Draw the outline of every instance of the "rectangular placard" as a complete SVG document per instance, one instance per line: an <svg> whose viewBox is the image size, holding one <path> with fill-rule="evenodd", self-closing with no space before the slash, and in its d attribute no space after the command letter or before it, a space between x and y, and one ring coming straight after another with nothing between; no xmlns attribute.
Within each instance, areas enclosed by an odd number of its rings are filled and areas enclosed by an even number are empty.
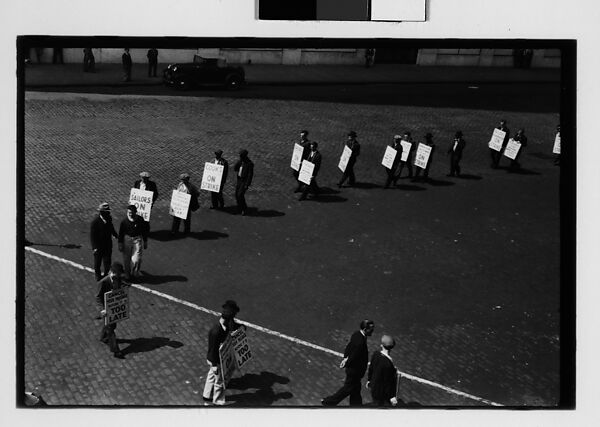
<svg viewBox="0 0 600 427"><path fill-rule="evenodd" d="M297 171L299 171L301 166L302 160L302 155L304 151L304 149L300 144L296 143L295 142L292 155L291 164L291 168Z"/></svg>
<svg viewBox="0 0 600 427"><path fill-rule="evenodd" d="M340 158L340 160L338 164L338 168L343 172L345 172L348 162L352 154L352 150L347 146L344 146L344 149Z"/></svg>
<svg viewBox="0 0 600 427"><path fill-rule="evenodd" d="M191 194L184 193L177 190L173 190L169 210L170 215L178 217L182 219L186 219L191 198Z"/></svg>
<svg viewBox="0 0 600 427"><path fill-rule="evenodd" d="M510 138L505 149L503 155L513 160L515 160L521 147L520 143L511 138Z"/></svg>
<svg viewBox="0 0 600 427"><path fill-rule="evenodd" d="M414 164L418 167L424 169L426 168L428 163L432 148L426 144L420 143L418 145Z"/></svg>
<svg viewBox="0 0 600 427"><path fill-rule="evenodd" d="M128 288L124 287L116 290L113 290L104 294L104 307L106 312L105 321L106 325L123 321L129 319L129 303Z"/></svg>
<svg viewBox="0 0 600 427"><path fill-rule="evenodd" d="M390 170L393 166L393 164L397 154L397 150L387 145L381 164Z"/></svg>
<svg viewBox="0 0 600 427"><path fill-rule="evenodd" d="M494 129L491 139L489 142L488 146L489 148L500 152L502 149L503 144L505 136L506 136L506 132L499 129Z"/></svg>
<svg viewBox="0 0 600 427"><path fill-rule="evenodd" d="M219 192L220 190L224 168L224 166L210 162L206 162L205 165L201 185L201 189L213 192Z"/></svg>
<svg viewBox="0 0 600 427"><path fill-rule="evenodd" d="M135 188L131 188L129 199L129 204L135 205L137 209L137 215L142 216L145 221L149 223L150 217L153 198L153 192L151 191L143 190Z"/></svg>
<svg viewBox="0 0 600 427"><path fill-rule="evenodd" d="M412 143L407 141L401 140L402 150L403 148L402 153L401 160L402 162L406 162L410 153L411 147L412 147Z"/></svg>
<svg viewBox="0 0 600 427"><path fill-rule="evenodd" d="M553 153L556 154L561 154L561 138L560 134L557 134L555 138L553 149Z"/></svg>
<svg viewBox="0 0 600 427"><path fill-rule="evenodd" d="M313 175L315 164L307 160L303 160L302 162L302 166L300 170L298 180L303 183L309 185L311 181Z"/></svg>

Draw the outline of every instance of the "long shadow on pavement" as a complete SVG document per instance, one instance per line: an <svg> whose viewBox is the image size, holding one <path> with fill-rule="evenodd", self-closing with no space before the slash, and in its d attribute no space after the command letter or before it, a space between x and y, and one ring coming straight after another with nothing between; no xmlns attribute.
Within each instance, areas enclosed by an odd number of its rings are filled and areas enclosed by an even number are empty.
<svg viewBox="0 0 600 427"><path fill-rule="evenodd" d="M431 179L429 179L423 182L433 186L450 186L455 185L455 183L451 181L443 180Z"/></svg>
<svg viewBox="0 0 600 427"><path fill-rule="evenodd" d="M412 191L422 191L426 190L426 188L421 186L408 184L398 184L394 187L391 187L399 190Z"/></svg>
<svg viewBox="0 0 600 427"><path fill-rule="evenodd" d="M125 354L147 352L152 351L165 346L168 346L172 348L181 348L184 344L178 341L174 341L168 338L164 337L153 337L151 338L121 339L117 339L117 343L124 343L129 344L126 348L121 351Z"/></svg>
<svg viewBox="0 0 600 427"><path fill-rule="evenodd" d="M255 391L236 394L227 397L235 406L270 406L277 400L293 398L293 394L289 392L283 392L275 393L273 390L273 384L288 384L291 379L269 372L262 371L260 374L246 374L238 378L232 378L227 388L231 390L241 390L258 389Z"/></svg>
<svg viewBox="0 0 600 427"><path fill-rule="evenodd" d="M467 174L460 174L457 178L468 180L481 180L482 178L483 177L479 175Z"/></svg>
<svg viewBox="0 0 600 427"><path fill-rule="evenodd" d="M152 285L165 283L176 282L187 282L188 278L186 276L178 275L153 275L142 270L143 275L142 279L140 283L147 284L152 284Z"/></svg>
<svg viewBox="0 0 600 427"><path fill-rule="evenodd" d="M163 242L182 239L188 237L193 238L199 240L215 240L221 238L226 238L230 236L228 234L210 230L205 230L198 232L191 232L186 235L182 233L178 233L175 235L171 234L170 230L160 230L156 231L149 232L149 238Z"/></svg>
<svg viewBox="0 0 600 427"><path fill-rule="evenodd" d="M79 249L83 246L82 245L76 244L60 244L42 243L32 242L26 239L24 245L27 246L41 246L58 247L70 249Z"/></svg>
<svg viewBox="0 0 600 427"><path fill-rule="evenodd" d="M524 168L515 169L511 170L508 166L499 166L497 169L505 170L508 173L518 174L521 175L540 175L542 174L536 171Z"/></svg>

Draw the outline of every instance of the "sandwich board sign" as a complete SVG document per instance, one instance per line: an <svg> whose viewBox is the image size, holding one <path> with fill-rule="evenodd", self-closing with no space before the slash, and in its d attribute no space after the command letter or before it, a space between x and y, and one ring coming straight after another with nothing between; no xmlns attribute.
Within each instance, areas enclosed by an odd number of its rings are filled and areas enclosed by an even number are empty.
<svg viewBox="0 0 600 427"><path fill-rule="evenodd" d="M201 185L201 189L213 192L218 192L220 191L223 174L224 170L224 166L210 162L205 163Z"/></svg>
<svg viewBox="0 0 600 427"><path fill-rule="evenodd" d="M506 132L499 129L494 129L491 139L488 144L489 148L500 152L502 149L503 144L505 136L506 136Z"/></svg>
<svg viewBox="0 0 600 427"><path fill-rule="evenodd" d="M397 154L397 150L390 146L387 146L382 160L381 164L388 169L392 169L393 165L395 159Z"/></svg>
<svg viewBox="0 0 600 427"><path fill-rule="evenodd" d="M129 199L129 205L135 205L137 209L137 215L141 216L146 222L150 222L150 217L153 198L153 192L151 191L143 190L135 188L131 188Z"/></svg>
<svg viewBox="0 0 600 427"><path fill-rule="evenodd" d="M186 219L191 198L191 195L177 190L173 190L172 195L171 201L169 209L169 214L182 219Z"/></svg>

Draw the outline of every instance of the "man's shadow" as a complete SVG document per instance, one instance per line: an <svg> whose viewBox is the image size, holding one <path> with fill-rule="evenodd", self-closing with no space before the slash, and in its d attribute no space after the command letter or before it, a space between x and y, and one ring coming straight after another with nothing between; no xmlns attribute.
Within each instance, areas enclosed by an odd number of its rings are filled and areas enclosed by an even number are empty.
<svg viewBox="0 0 600 427"><path fill-rule="evenodd" d="M426 190L426 188L421 186L409 184L396 184L393 188L401 190L410 191L422 191Z"/></svg>
<svg viewBox="0 0 600 427"><path fill-rule="evenodd" d="M216 240L222 238L226 238L230 236L228 234L210 230L205 230L198 232L196 231L185 234L180 232L173 235L170 230L159 230L150 232L148 237L151 239L161 241L163 242L176 240L183 239L187 237L193 238L199 240Z"/></svg>
<svg viewBox="0 0 600 427"><path fill-rule="evenodd" d="M289 392L283 392L275 393L273 390L273 384L287 384L290 382L289 378L277 375L273 373L264 371L259 374L246 374L241 377L231 379L227 387L230 390L239 390L258 389L255 391L229 395L227 397L235 406L271 406L275 401L283 399L289 399L293 397L293 394Z"/></svg>
<svg viewBox="0 0 600 427"><path fill-rule="evenodd" d="M146 352L152 351L165 346L168 346L172 348L181 348L184 344L178 341L174 341L165 337L151 337L153 338L117 339L117 343L124 343L129 344L126 348L121 351L125 354L128 354Z"/></svg>
<svg viewBox="0 0 600 427"><path fill-rule="evenodd" d="M27 246L42 246L59 247L69 249L80 249L82 246L78 244L71 244L73 243L65 244L58 244L44 243L40 243L32 242L26 239L25 238L24 245Z"/></svg>
<svg viewBox="0 0 600 427"><path fill-rule="evenodd" d="M172 282L187 282L188 280L186 276L178 275L154 275L142 270L143 275L141 279L140 283L153 285Z"/></svg>

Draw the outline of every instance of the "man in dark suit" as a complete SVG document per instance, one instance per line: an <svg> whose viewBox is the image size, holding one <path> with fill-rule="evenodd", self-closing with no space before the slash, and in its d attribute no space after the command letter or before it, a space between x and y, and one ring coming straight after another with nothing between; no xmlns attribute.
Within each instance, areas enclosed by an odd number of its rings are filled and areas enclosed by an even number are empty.
<svg viewBox="0 0 600 427"><path fill-rule="evenodd" d="M104 304L104 297L105 293L130 285L122 280L123 267L121 263L116 262L112 264L108 275L99 281L96 296L96 301L97 305L100 310L100 316L97 317L102 319L106 316L106 312ZM115 358L125 359L124 355L120 350L117 341L115 331L117 324L114 323L103 326L100 338L100 341L109 344L110 351L113 352Z"/></svg>
<svg viewBox="0 0 600 427"><path fill-rule="evenodd" d="M411 143L411 147L408 151L408 155L405 161L401 160L399 168L398 177L400 176L405 165L408 171L408 177L411 178L413 177L413 153L415 149L414 143L410 132L406 131L402 138L403 141Z"/></svg>
<svg viewBox="0 0 600 427"><path fill-rule="evenodd" d="M91 222L90 233L90 239L94 257L94 268L96 281L107 275L109 271L111 263L112 245L112 237L118 238L118 236L113 224L109 204L105 202L99 205L98 210L98 216ZM101 264L104 263L104 274L101 274Z"/></svg>
<svg viewBox="0 0 600 427"><path fill-rule="evenodd" d="M301 130L300 135L301 140L297 143L304 148L302 153L301 161L306 159L310 151L310 142L308 138L308 130ZM303 183L299 182L298 179L299 174L299 170L297 171L292 169L293 176L296 180L298 185L294 192L301 192L303 188Z"/></svg>
<svg viewBox="0 0 600 427"><path fill-rule="evenodd" d="M429 177L429 173L430 167L432 163L433 156L435 149L435 145L433 141L433 135L430 133L426 133L425 138L424 144L432 148L425 168L423 169L424 173L424 178L426 181ZM420 180L420 176L422 169L416 165L415 176L415 180Z"/></svg>
<svg viewBox="0 0 600 427"><path fill-rule="evenodd" d="M491 159L491 167L494 169L498 168L501 157L510 137L510 131L507 126L507 122L504 119L500 121L500 125L495 128L505 132L505 136L503 142L501 150L497 151L489 147Z"/></svg>
<svg viewBox="0 0 600 427"><path fill-rule="evenodd" d="M175 190L188 194L191 196L186 218L184 221L184 234L186 235L190 233L191 227L191 212L194 212L199 209L199 204L198 200L199 192L195 185L191 184L189 174L184 173L179 175L180 182L175 186ZM179 231L181 220L179 217L173 216L171 231L171 235L176 235Z"/></svg>
<svg viewBox="0 0 600 427"><path fill-rule="evenodd" d="M340 180L337 185L340 189L345 182L347 178L350 186L355 186L355 181L354 166L356 162L357 158L360 154L360 144L356 139L357 135L355 131L350 131L347 135L347 140L345 145L353 151L348 161L345 171L344 171Z"/></svg>
<svg viewBox="0 0 600 427"><path fill-rule="evenodd" d="M524 129L522 128L517 131L517 133L514 138L514 142L515 141L521 144L521 147L516 155L515 159L511 159L510 168L509 166L509 171L518 171L521 167L519 161L518 161L524 149L527 145L527 137L525 136Z"/></svg>
<svg viewBox="0 0 600 427"><path fill-rule="evenodd" d="M373 353L371 359L368 370L367 379L367 388L369 388L373 399L373 403L377 406L395 406L399 403L396 396L397 388L397 370L391 357L390 353L395 344L394 339L388 335L383 335L381 341L381 350Z"/></svg>
<svg viewBox="0 0 600 427"><path fill-rule="evenodd" d="M226 181L228 174L228 163L226 159L222 157L223 151L218 149L215 153L215 159L213 163L223 166L223 173L220 187L219 192L211 192L211 209L224 209L224 204L223 191Z"/></svg>
<svg viewBox="0 0 600 427"><path fill-rule="evenodd" d="M346 378L344 384L337 392L330 396L324 398L321 402L323 406L334 406L338 404L345 398L350 395L350 406L358 406L362 405L361 389L361 380L366 372L368 361L367 337L372 335L374 328L374 322L371 320L363 320L360 325L360 330L353 333L348 344L344 352L344 358L340 364L340 368L345 368Z"/></svg>
<svg viewBox="0 0 600 427"><path fill-rule="evenodd" d="M152 204L154 204L158 198L159 192L158 194L157 186L155 182L150 180L150 174L147 172L141 172L139 175L141 179L134 181L134 188L153 192L153 197Z"/></svg>
<svg viewBox="0 0 600 427"><path fill-rule="evenodd" d="M462 154L466 144L462 137L463 135L461 131L457 131L455 134L455 137L449 148L447 153L450 154L450 173L446 176L460 176L461 171L460 166L460 161L462 157Z"/></svg>
<svg viewBox="0 0 600 427"><path fill-rule="evenodd" d="M309 191L313 193L317 197L320 191L316 180L317 175L320 168L322 158L320 153L317 148L318 148L318 142L310 142L310 151L306 159L308 161L314 164L313 174L309 185L303 184L302 193L299 199L301 201L306 199Z"/></svg>
<svg viewBox="0 0 600 427"><path fill-rule="evenodd" d="M127 82L131 81L132 61L131 56L129 52L129 48L125 48L122 57L122 62L124 74L124 81Z"/></svg>
<svg viewBox="0 0 600 427"><path fill-rule="evenodd" d="M157 75L157 66L158 50L156 48L152 48L147 51L148 64L148 77L156 77Z"/></svg>
<svg viewBox="0 0 600 427"><path fill-rule="evenodd" d="M225 405L225 385L223 382L219 352L219 347L226 339L230 332L238 329L241 325L235 321L235 317L240 310L236 302L232 300L227 300L222 306L221 316L218 323L213 326L209 331L208 336L208 342L207 361L209 368L203 392L203 400L207 403L212 403L216 405Z"/></svg>
<svg viewBox="0 0 600 427"><path fill-rule="evenodd" d="M248 157L248 151L244 149L240 151L240 158L234 166L234 170L237 176L236 190L235 194L238 210L244 216L248 214L248 208L245 199L245 194L251 184L253 177L253 172L254 164Z"/></svg>
<svg viewBox="0 0 600 427"><path fill-rule="evenodd" d="M391 169L385 168L387 175L386 181L384 185L384 189L388 189L392 181L395 186L399 177L396 173L397 168L401 158L403 149L401 143L401 135L394 135L394 142L391 144L389 146L397 151L396 155L393 162Z"/></svg>

